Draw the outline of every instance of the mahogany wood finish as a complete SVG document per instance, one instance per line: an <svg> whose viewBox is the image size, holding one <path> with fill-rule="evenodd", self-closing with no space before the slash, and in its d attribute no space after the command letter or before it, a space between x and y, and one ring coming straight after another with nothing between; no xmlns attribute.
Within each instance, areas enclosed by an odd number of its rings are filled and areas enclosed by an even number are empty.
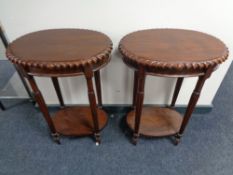
<svg viewBox="0 0 233 175"><path fill-rule="evenodd" d="M52 78L52 82L54 87L59 101L61 108L64 108L65 107L62 95L60 87L59 82L57 77L52 77L51 80Z"/></svg>
<svg viewBox="0 0 233 175"><path fill-rule="evenodd" d="M176 134L178 132L182 122L182 116L177 112L171 109L167 108L144 107L143 107L142 110L142 114L143 120L141 120L139 133L142 135L147 136L152 136L150 137L159 136L157 137L163 136L167 136ZM134 130L135 120L135 110L132 110L128 115L127 119L127 123L130 128L130 129Z"/></svg>
<svg viewBox="0 0 233 175"><path fill-rule="evenodd" d="M83 67L91 65L93 71L100 69L103 66L108 63L110 53L112 49L112 43L110 39L105 35L99 32L89 30L69 29L52 29L48 30L40 31L28 34L17 39L10 44L6 51L7 56L13 63L21 65L28 73L32 75L57 77L74 76L78 75L83 74Z"/></svg>
<svg viewBox="0 0 233 175"><path fill-rule="evenodd" d="M33 76L29 75L28 74L27 78L29 82L34 93L34 97L36 101L37 102L40 109L43 114L44 118L46 121L49 127L53 137L54 137L54 140L58 143L60 143L57 131L56 130L54 124L51 119L50 116L48 109L46 105L43 97L39 89Z"/></svg>
<svg viewBox="0 0 233 175"><path fill-rule="evenodd" d="M134 109L136 104L136 99L138 84L138 71L134 71L134 83L133 96L133 100L132 104L134 105L132 105Z"/></svg>
<svg viewBox="0 0 233 175"><path fill-rule="evenodd" d="M55 125L57 132L61 133L62 135L71 136L81 136L92 135L94 131L95 133L95 128L93 124L93 122L91 110L89 107L68 107L56 112L52 118L52 119ZM97 109L99 125L100 130L104 128L107 123L107 115L103 110Z"/></svg>
<svg viewBox="0 0 233 175"><path fill-rule="evenodd" d="M119 50L123 56L123 61L129 66L135 69L133 101L133 110L127 116L127 124L133 131L133 143L137 144L139 135L159 137L171 135L175 136L175 144L178 144L183 133L188 123L199 97L203 86L206 79L208 79L213 71L217 69L218 65L227 59L228 55L228 49L220 40L207 34L195 31L178 29L151 29L134 32L127 35L120 41ZM180 90L181 88L184 77L191 77L198 76L199 78L196 85L189 102L183 118L173 108L143 107L143 101L145 77L147 74L168 77L178 77L170 107L174 107Z"/></svg>
<svg viewBox="0 0 233 175"><path fill-rule="evenodd" d="M131 67L138 69L142 64L147 73L151 73L155 75L173 77L183 77L203 75L209 67L215 67L226 59L228 55L228 50L224 44L218 39L214 37L204 33L189 30L173 29L152 29L148 30L144 30L131 33L127 35L121 40L119 45L119 49L123 56L123 61Z"/></svg>
<svg viewBox="0 0 233 175"><path fill-rule="evenodd" d="M102 33L90 30L76 29L52 29L32 33L22 36L11 43L8 47L6 53L8 58L16 65L22 69L32 88L35 98L44 117L51 131L53 139L60 144L59 135L81 136L88 135L94 135L97 144L100 144L100 130L107 124L107 116L103 110L97 108L95 94L92 81L93 77L95 77L96 87L99 105L102 107L100 74L99 69L100 69L109 62L112 48L112 42L107 36ZM65 107L61 91L59 84L58 77L62 77L82 75L85 75L87 83L90 107ZM55 89L62 109L55 114L53 118L51 118L44 100L40 91L37 86L33 76L40 76L51 77Z"/></svg>
<svg viewBox="0 0 233 175"><path fill-rule="evenodd" d="M102 108L102 99L101 84L100 71L98 70L94 72L95 82L96 89L98 101L98 107Z"/></svg>
<svg viewBox="0 0 233 175"><path fill-rule="evenodd" d="M201 91L202 88L206 80L207 79L208 79L213 71L213 68L209 68L205 74L203 76L199 76L198 79L197 83L189 101L185 114L184 113L184 118L180 129L178 133L175 135L176 139L176 140L175 144L177 145L180 141L180 139L185 129L193 111L199 98Z"/></svg>
<svg viewBox="0 0 233 175"><path fill-rule="evenodd" d="M138 81L137 85L138 85L136 94L136 98L135 121L134 127L133 140L132 139L133 144L136 144L138 140L139 134L139 130L141 118L142 109L144 96L144 92L145 78L146 78L144 69L141 67L138 72L137 74L138 76Z"/></svg>
<svg viewBox="0 0 233 175"><path fill-rule="evenodd" d="M177 80L174 92L171 104L171 105L169 106L174 107L179 93L180 91L181 85L182 87L183 80L184 78L183 77L179 77Z"/></svg>
<svg viewBox="0 0 233 175"><path fill-rule="evenodd" d="M92 115L92 117L94 125L94 132L95 138L98 143L100 143L99 125L97 110L96 99L93 87L93 81L92 83L93 74L93 70L92 72L91 67L87 66L88 67L84 67L84 71L87 82L88 92L89 101Z"/></svg>

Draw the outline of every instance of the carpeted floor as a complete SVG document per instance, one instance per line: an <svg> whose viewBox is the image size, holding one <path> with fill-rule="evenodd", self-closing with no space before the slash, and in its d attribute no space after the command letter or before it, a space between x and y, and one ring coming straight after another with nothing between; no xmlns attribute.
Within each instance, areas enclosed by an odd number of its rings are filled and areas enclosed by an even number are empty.
<svg viewBox="0 0 233 175"><path fill-rule="evenodd" d="M125 132L123 121L124 113L114 114L110 114L108 126L102 132L102 144L97 147L91 138L87 137L83 138L62 138L62 144L58 145L51 141L48 129L38 109L34 108L33 105L26 101L4 101L5 105L8 109L4 112L0 111L0 175L11 175L15 174L20 175L71 175L73 174L98 175L164 175L170 174L175 175L233 175L233 79L233 65L232 65L219 90L214 101L215 108L210 113L202 115L198 114L193 116L187 129L180 145L174 146L169 139L165 138L161 139L140 139L139 144L135 147L129 142L129 138ZM50 109L53 112L57 109Z"/></svg>

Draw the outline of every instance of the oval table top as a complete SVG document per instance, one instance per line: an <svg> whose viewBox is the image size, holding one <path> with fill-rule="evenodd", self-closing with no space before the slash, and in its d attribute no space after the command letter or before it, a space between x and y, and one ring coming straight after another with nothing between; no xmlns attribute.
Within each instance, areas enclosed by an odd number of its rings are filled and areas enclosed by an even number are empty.
<svg viewBox="0 0 233 175"><path fill-rule="evenodd" d="M112 49L112 42L109 37L102 33L94 31L81 29L49 29L51 30L46 30L30 33L23 36L10 43L8 47L6 52L7 56L12 62L21 66L30 74L42 76L52 74L50 75L70 76L70 75L82 72L82 67L86 65L86 64L90 64L94 69L98 69L108 62L110 53Z"/></svg>
<svg viewBox="0 0 233 175"><path fill-rule="evenodd" d="M134 32L129 34L122 38L119 45L119 49L123 56L124 62L130 66L137 69L142 65L146 71L146 72L163 76L194 76L204 74L206 70L210 67L216 68L215 67L226 59L228 55L228 50L224 43L218 39L214 37L207 34L195 31L190 30L176 29L151 29L147 30L143 30Z"/></svg>

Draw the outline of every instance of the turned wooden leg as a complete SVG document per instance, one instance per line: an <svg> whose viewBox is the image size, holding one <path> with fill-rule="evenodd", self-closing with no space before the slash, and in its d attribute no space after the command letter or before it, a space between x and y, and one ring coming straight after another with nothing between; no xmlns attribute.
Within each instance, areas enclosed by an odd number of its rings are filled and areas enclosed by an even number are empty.
<svg viewBox="0 0 233 175"><path fill-rule="evenodd" d="M174 92L172 100L170 107L174 107L179 93L183 82L184 77L183 79L183 77L179 77L177 80Z"/></svg>
<svg viewBox="0 0 233 175"><path fill-rule="evenodd" d="M101 108L102 108L102 99L101 86L100 71L98 70L94 72L95 83L97 96L98 100L98 107Z"/></svg>
<svg viewBox="0 0 233 175"><path fill-rule="evenodd" d="M135 108L136 103L136 99L138 84L138 72L136 69L134 72L134 81L133 94L133 98L132 107Z"/></svg>
<svg viewBox="0 0 233 175"><path fill-rule="evenodd" d="M62 95L60 87L58 80L58 79L59 78L55 77L50 78L52 79L52 82L56 92L60 105L61 108L64 108L65 107Z"/></svg>
<svg viewBox="0 0 233 175"><path fill-rule="evenodd" d="M132 143L136 145L138 141L139 135L139 130L140 126L141 116L143 105L144 94L145 78L145 72L143 68L140 68L139 72L138 73L138 84L136 96L136 104L135 119L135 123L133 136Z"/></svg>
<svg viewBox="0 0 233 175"><path fill-rule="evenodd" d="M197 102L199 98L201 91L206 79L210 77L211 74L213 69L211 67L203 76L199 76L197 83L189 101L186 111L184 115L184 117L179 131L175 136L175 145L177 145L179 143L185 129L188 123L195 108Z"/></svg>
<svg viewBox="0 0 233 175"><path fill-rule="evenodd" d="M1 101L0 102L0 108L3 110L5 110L5 108Z"/></svg>
<svg viewBox="0 0 233 175"><path fill-rule="evenodd" d="M60 144L59 134L57 133L54 125L50 116L48 109L46 105L43 97L35 81L33 76L29 75L27 77L32 89L33 90L35 99L38 104L39 107L49 127L52 134L51 134L55 142L58 142L56 143Z"/></svg>
<svg viewBox="0 0 233 175"><path fill-rule="evenodd" d="M86 66L85 68L84 66L84 71L87 83L88 90L88 94L90 106L93 120L94 130L94 134L97 146L98 145L99 145L101 141L100 136L99 126L97 110L96 100L95 93L93 88L93 84L92 80L93 76L93 72L90 66Z"/></svg>

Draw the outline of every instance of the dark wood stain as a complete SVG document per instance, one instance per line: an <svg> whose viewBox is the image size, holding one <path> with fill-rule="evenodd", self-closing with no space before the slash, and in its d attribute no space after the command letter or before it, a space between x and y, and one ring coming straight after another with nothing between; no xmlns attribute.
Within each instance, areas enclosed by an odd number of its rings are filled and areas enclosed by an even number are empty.
<svg viewBox="0 0 233 175"><path fill-rule="evenodd" d="M123 60L128 66L133 68L135 72L134 77L133 106L133 111L127 114L127 123L133 132L133 136L132 140L133 144L137 144L140 134L146 136L152 136L156 137L170 135L174 135L176 146L180 141L180 139L183 134L198 100L203 86L206 79L208 79L213 71L219 67L217 66L228 58L228 49L220 40L210 35L199 32L189 30L173 29L151 29L134 32L127 35L120 41L119 50L123 56ZM143 108L144 90L145 79L147 74L152 75L170 77L178 77L171 104L169 108ZM198 76L198 81L189 101L186 111L183 118L174 110L174 107L181 88L184 77L192 77L194 76Z"/></svg>
<svg viewBox="0 0 233 175"><path fill-rule="evenodd" d="M7 56L14 64L18 66L28 80L32 88L37 103L51 131L51 134L55 142L60 143L59 134L73 136L94 135L96 143L100 144L100 130L107 124L107 116L103 110L97 108L95 93L93 87L93 77L95 77L96 88L99 106L102 106L101 86L100 77L100 69L108 63L110 59L110 55L112 48L112 42L107 36L99 32L89 30L77 29L52 29L31 33L23 36L10 43L6 51ZM84 75L87 81L88 93L90 107L76 107L70 108L65 106L62 96L61 89L57 77L76 76L79 75ZM40 76L51 77L57 95L62 109L56 113L53 119L51 117L42 95L33 77L34 76Z"/></svg>

